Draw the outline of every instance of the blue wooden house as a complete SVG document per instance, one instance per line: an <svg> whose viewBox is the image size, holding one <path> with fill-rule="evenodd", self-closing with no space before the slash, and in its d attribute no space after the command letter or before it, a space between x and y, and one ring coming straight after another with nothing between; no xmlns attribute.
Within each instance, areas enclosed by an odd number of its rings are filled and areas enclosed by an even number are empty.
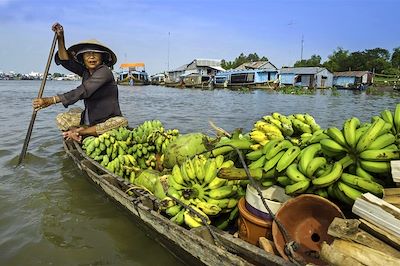
<svg viewBox="0 0 400 266"><path fill-rule="evenodd" d="M333 82L333 86L337 87L338 88L346 88L350 89L355 88L364 87L369 85L372 84L373 76L372 72L368 71L346 71L344 72L334 72Z"/></svg>
<svg viewBox="0 0 400 266"><path fill-rule="evenodd" d="M291 68L284 68L280 69L279 74L279 80L281 85L285 85L305 87L312 88L327 88L333 86L333 74L325 68L321 67L295 67Z"/></svg>

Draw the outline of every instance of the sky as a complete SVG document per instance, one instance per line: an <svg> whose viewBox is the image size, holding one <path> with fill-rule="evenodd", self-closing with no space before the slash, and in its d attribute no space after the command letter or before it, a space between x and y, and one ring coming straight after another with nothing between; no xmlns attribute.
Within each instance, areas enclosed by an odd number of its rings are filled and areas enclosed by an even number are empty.
<svg viewBox="0 0 400 266"><path fill-rule="evenodd" d="M83 40L96 39L108 46L117 54L118 61L114 69L118 71L120 63L137 62L144 62L148 73L153 74L177 68L197 58L206 59L223 59L231 61L241 54L257 53L260 57L265 56L277 67L291 66L302 57L306 60L315 54L322 56L322 63L339 47L352 52L376 48L383 48L391 52L400 45L400 26L399 19L400 1L395 0L238 0L68 0L0 0L0 71L6 72L13 71L21 73L44 72L54 34L50 27L57 21L64 27L67 48L72 45ZM69 73L60 66L56 66L53 59L50 72Z"/></svg>

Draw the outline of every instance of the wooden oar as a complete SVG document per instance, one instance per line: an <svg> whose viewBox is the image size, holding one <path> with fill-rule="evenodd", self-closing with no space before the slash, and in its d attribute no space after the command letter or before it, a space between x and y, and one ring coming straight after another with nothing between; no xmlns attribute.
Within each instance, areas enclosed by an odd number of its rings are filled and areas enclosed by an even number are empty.
<svg viewBox="0 0 400 266"><path fill-rule="evenodd" d="M43 92L46 82L50 66L54 52L56 43L57 41L57 35L55 32L47 63L41 84L38 94L38 98L42 97ZM18 164L16 165L20 165L26 154L26 153L31 136L32 131L36 116L37 112L34 108L31 119L25 139L23 147L21 153L19 157Z"/></svg>

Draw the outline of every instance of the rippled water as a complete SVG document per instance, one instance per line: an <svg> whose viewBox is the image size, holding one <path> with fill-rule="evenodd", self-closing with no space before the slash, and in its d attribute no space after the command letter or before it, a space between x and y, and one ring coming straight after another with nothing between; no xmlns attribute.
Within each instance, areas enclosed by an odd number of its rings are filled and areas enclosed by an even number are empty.
<svg viewBox="0 0 400 266"><path fill-rule="evenodd" d="M0 81L0 162L2 170L0 176L0 264L7 265L178 265L179 261L156 242L138 228L128 214L111 201L91 183L84 176L63 152L61 138L54 121L56 114L66 110L61 104L40 111L37 115L27 155L22 166L15 168L23 144L32 113L31 100L36 97L40 86L40 81ZM199 131L212 135L208 121L212 121L218 126L230 131L236 128L251 129L253 123L264 115L276 111L285 114L306 112L312 114L322 127L340 126L347 117L356 116L365 121L385 108L394 109L395 104L399 102L399 94L370 95L348 91L339 91L340 96L333 96L319 92L315 95L287 95L263 91L255 91L251 93L224 90L206 91L191 89L178 89L154 86L138 87L121 87L120 92L121 109L130 122L130 126L135 126L146 120L155 119L161 120L166 128L179 128L183 133ZM80 82L56 81L48 81L45 88L44 95L52 96L56 93L64 92L77 86Z"/></svg>

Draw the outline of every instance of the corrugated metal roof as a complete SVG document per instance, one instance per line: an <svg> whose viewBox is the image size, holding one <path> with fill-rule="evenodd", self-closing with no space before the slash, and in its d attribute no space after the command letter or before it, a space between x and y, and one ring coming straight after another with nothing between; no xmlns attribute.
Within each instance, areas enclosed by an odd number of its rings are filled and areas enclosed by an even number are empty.
<svg viewBox="0 0 400 266"><path fill-rule="evenodd" d="M291 74L289 73L298 74L310 74L308 75L316 74L324 70L325 70L325 68L319 67L296 67L294 68L284 68L280 69L280 73L283 74Z"/></svg>
<svg viewBox="0 0 400 266"><path fill-rule="evenodd" d="M218 59L195 59L189 64L193 64L191 63L195 62L197 66L220 66L222 60Z"/></svg>
<svg viewBox="0 0 400 266"><path fill-rule="evenodd" d="M256 61L254 62L250 62L244 63L234 69L240 70L247 69L262 69L262 67L268 64L272 65L276 70L276 68L273 64L268 61Z"/></svg>
<svg viewBox="0 0 400 266"><path fill-rule="evenodd" d="M369 71L344 71L342 72L334 72L334 76L341 77L361 77L366 74L371 74L371 72Z"/></svg>
<svg viewBox="0 0 400 266"><path fill-rule="evenodd" d="M174 72L185 71L187 68L188 64L185 64L175 69L168 71L169 72Z"/></svg>

